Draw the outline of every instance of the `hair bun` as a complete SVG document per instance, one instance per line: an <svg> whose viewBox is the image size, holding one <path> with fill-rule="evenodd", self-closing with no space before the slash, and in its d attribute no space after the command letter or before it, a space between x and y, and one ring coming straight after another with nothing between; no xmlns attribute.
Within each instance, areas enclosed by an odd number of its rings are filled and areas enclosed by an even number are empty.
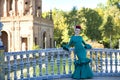
<svg viewBox="0 0 120 80"><path fill-rule="evenodd" d="M75 28L81 29L81 26L77 25Z"/></svg>

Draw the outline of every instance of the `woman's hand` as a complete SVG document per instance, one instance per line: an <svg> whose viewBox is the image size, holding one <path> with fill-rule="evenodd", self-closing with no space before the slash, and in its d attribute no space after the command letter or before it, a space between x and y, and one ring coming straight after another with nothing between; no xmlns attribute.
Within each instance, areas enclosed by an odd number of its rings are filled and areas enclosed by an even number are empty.
<svg viewBox="0 0 120 80"><path fill-rule="evenodd" d="M62 48L67 51L69 51L69 48L65 45L63 45Z"/></svg>
<svg viewBox="0 0 120 80"><path fill-rule="evenodd" d="M83 48L87 49L91 49L93 47L89 44L85 44L85 47Z"/></svg>

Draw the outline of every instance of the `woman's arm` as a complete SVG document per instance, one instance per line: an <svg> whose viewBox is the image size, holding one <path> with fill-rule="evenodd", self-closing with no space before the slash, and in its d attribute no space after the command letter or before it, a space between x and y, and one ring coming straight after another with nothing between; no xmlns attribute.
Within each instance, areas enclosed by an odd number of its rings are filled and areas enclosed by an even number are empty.
<svg viewBox="0 0 120 80"><path fill-rule="evenodd" d="M90 44L86 44L84 40L82 38L82 43L84 44L84 48L89 49L93 48L92 47Z"/></svg>
<svg viewBox="0 0 120 80"><path fill-rule="evenodd" d="M82 42L85 46L86 44L85 42L82 37Z"/></svg>
<svg viewBox="0 0 120 80"><path fill-rule="evenodd" d="M63 45L63 49L69 51L70 46L74 45L73 44L73 41L71 36L69 43L67 45Z"/></svg>

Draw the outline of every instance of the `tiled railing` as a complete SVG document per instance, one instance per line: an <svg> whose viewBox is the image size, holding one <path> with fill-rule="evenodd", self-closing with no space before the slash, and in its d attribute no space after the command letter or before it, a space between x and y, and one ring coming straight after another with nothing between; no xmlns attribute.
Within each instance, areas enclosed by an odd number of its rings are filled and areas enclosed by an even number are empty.
<svg viewBox="0 0 120 80"><path fill-rule="evenodd" d="M6 65L5 70L6 76L6 80L16 80L20 79L24 80L25 79L29 80L32 79L32 80L37 79L35 80L40 79L38 80L46 79L48 78L54 80L52 79L57 78L70 77L74 69L74 65L73 63L74 59L76 59L75 55L73 54L73 50L72 48L70 52L68 52L60 48L59 49L55 48L50 48L52 49L48 49L34 50L30 51L12 52L5 52L5 63ZM94 72L94 75L97 76L120 76L120 50L108 49L89 49L91 50L87 50L87 57L89 57L92 61L90 64L91 67Z"/></svg>

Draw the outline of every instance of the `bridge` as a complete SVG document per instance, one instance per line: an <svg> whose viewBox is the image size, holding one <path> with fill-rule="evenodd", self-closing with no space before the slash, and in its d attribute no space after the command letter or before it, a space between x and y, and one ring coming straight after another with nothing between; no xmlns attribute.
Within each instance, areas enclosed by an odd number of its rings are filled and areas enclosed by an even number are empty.
<svg viewBox="0 0 120 80"><path fill-rule="evenodd" d="M61 48L47 48L49 49L31 50L27 51L9 52L3 52L5 51L1 49L0 52L0 56L1 62L0 62L2 67L0 67L1 70L0 75L0 80L76 80L71 78L71 75L74 70L74 65L73 63L76 58L76 55L74 55L74 50L75 49L71 48L70 52L66 51ZM94 75L93 79L84 79L87 80L120 80L120 50L114 49L88 49L87 52L87 57L91 59L90 67L91 67L94 73Z"/></svg>

